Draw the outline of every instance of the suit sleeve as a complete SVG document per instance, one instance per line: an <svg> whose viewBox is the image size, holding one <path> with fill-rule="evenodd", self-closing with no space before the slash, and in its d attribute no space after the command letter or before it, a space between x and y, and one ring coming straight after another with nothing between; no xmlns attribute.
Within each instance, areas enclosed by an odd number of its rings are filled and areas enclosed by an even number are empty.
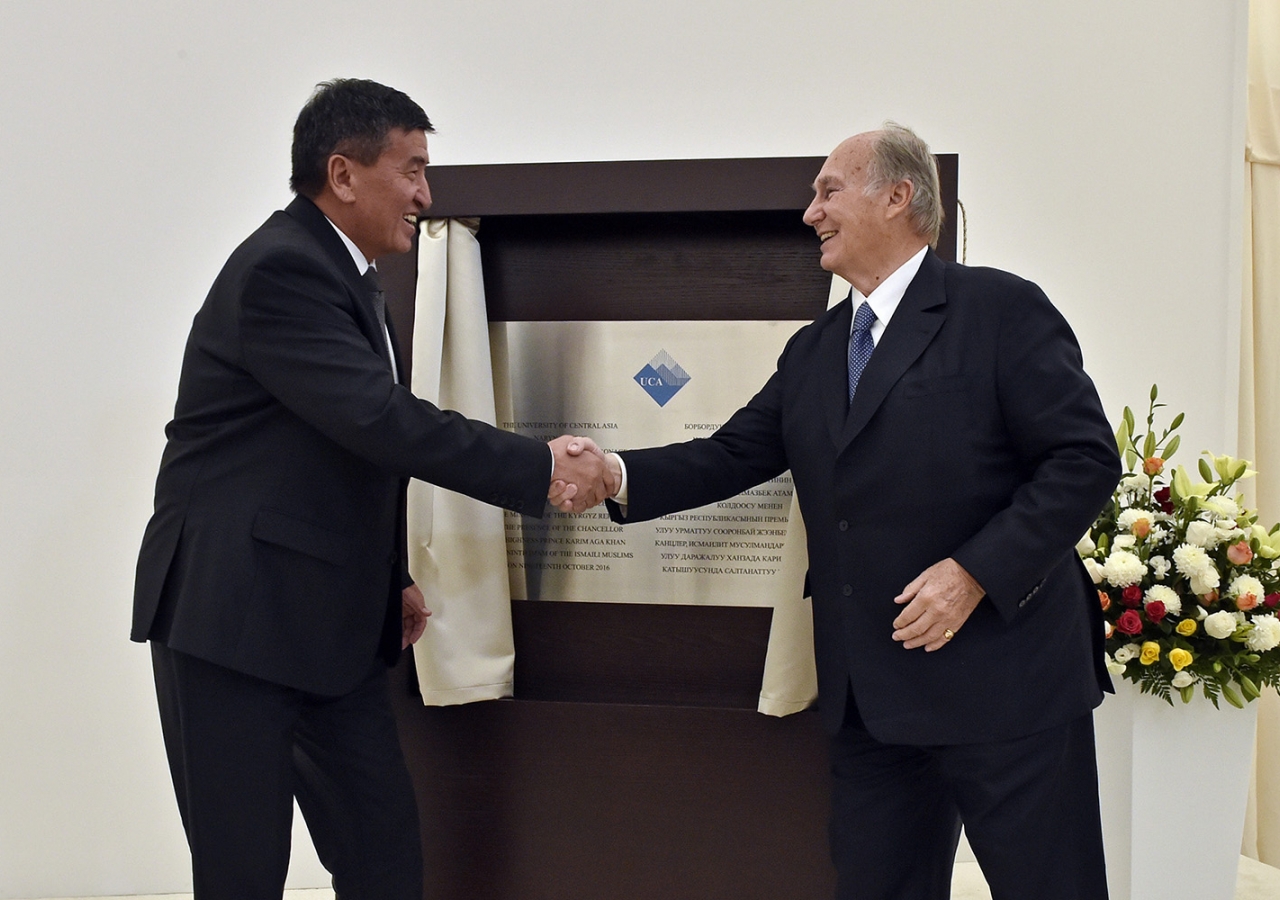
<svg viewBox="0 0 1280 900"><path fill-rule="evenodd" d="M677 511L695 508L734 496L749 488L778 476L788 468L781 432L782 368L790 349L790 342L779 361L779 368L759 392L710 437L654 448L621 452L627 468L629 502L624 516L616 503L609 502L610 516L617 522L636 522L656 518Z"/></svg>
<svg viewBox="0 0 1280 900"><path fill-rule="evenodd" d="M1007 621L1031 598L1049 571L1067 555L1107 501L1120 476L1120 463L1113 436L1094 386L1084 370L1080 349L1066 321L1036 286L1024 281L1026 289L1004 307L996 350L997 399L1006 430L1028 475L1007 506L955 552L954 557L982 586Z"/></svg>
<svg viewBox="0 0 1280 900"><path fill-rule="evenodd" d="M417 478L486 502L536 516L543 512L551 468L546 445L439 408L414 396L408 388L396 384L389 368L357 323L353 297L325 266L299 252L282 252L262 261L248 272L242 294L239 334L245 369L271 394L290 411L344 448L388 471Z"/></svg>

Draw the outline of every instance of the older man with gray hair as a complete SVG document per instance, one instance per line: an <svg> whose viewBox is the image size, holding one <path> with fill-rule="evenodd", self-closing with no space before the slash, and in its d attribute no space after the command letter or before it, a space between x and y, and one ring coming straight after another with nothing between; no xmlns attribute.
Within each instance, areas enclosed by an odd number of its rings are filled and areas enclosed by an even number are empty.
<svg viewBox="0 0 1280 900"><path fill-rule="evenodd" d="M927 145L907 128L890 124L842 142L821 167L805 219L820 240L821 265L852 284L851 296L792 337L767 384L712 437L627 453L611 458L622 487L609 506L616 521L635 522L718 501L791 470L807 534L821 718L831 735L833 797L830 834L840 899L946 900L962 823L996 900L1096 900L1107 897L1091 714L1110 685L1102 660L1103 625L1096 593L1072 547L1105 503L1121 473L1114 439L1070 327L1037 286L1005 272L944 262L931 250L943 222L935 163Z"/></svg>

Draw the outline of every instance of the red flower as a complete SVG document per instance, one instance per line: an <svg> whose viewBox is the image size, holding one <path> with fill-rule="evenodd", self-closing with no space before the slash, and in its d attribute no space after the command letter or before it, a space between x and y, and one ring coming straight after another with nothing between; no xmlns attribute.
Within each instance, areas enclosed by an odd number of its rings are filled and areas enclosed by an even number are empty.
<svg viewBox="0 0 1280 900"><path fill-rule="evenodd" d="M1115 624L1116 630L1128 635L1132 636L1140 634L1143 629L1143 624L1139 615L1136 611L1128 610L1120 615Z"/></svg>
<svg viewBox="0 0 1280 900"><path fill-rule="evenodd" d="M1166 606L1162 601L1154 600L1147 603L1145 607L1145 611L1149 620L1154 624L1158 624L1164 619L1167 614Z"/></svg>
<svg viewBox="0 0 1280 900"><path fill-rule="evenodd" d="M1174 512L1174 506L1171 499L1171 489L1167 486L1155 491L1154 498L1157 504L1164 513L1171 514Z"/></svg>
<svg viewBox="0 0 1280 900"><path fill-rule="evenodd" d="M1263 602L1266 607L1271 608L1276 608L1280 603L1280 592L1272 593L1266 595Z"/></svg>
<svg viewBox="0 0 1280 900"><path fill-rule="evenodd" d="M1122 603L1127 607L1136 608L1141 605L1142 595L1142 589L1136 585L1131 585L1124 588L1122 592Z"/></svg>

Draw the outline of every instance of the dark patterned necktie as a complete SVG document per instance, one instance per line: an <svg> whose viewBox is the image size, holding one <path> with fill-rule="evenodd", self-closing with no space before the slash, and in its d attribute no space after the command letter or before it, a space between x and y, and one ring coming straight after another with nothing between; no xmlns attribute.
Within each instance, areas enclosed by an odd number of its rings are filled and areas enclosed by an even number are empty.
<svg viewBox="0 0 1280 900"><path fill-rule="evenodd" d="M391 363L392 372L398 383L398 375L396 371L394 351L392 347L386 319L385 296L376 275L376 270L371 266L364 272L363 279L369 289L372 304L379 327L383 336Z"/></svg>
<svg viewBox="0 0 1280 900"><path fill-rule="evenodd" d="M870 330L877 317L865 300L858 308L855 315L848 353L848 392L849 402L852 403L860 377L874 349L874 345Z"/></svg>

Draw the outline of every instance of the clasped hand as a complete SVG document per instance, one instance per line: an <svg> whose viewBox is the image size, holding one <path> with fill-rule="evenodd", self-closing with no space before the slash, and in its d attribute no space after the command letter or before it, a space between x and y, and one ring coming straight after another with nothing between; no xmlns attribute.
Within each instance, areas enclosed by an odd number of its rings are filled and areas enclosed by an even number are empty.
<svg viewBox="0 0 1280 900"><path fill-rule="evenodd" d="M549 442L555 461L547 498L559 511L578 513L597 505L618 492L621 481L621 471L590 438L565 435Z"/></svg>

